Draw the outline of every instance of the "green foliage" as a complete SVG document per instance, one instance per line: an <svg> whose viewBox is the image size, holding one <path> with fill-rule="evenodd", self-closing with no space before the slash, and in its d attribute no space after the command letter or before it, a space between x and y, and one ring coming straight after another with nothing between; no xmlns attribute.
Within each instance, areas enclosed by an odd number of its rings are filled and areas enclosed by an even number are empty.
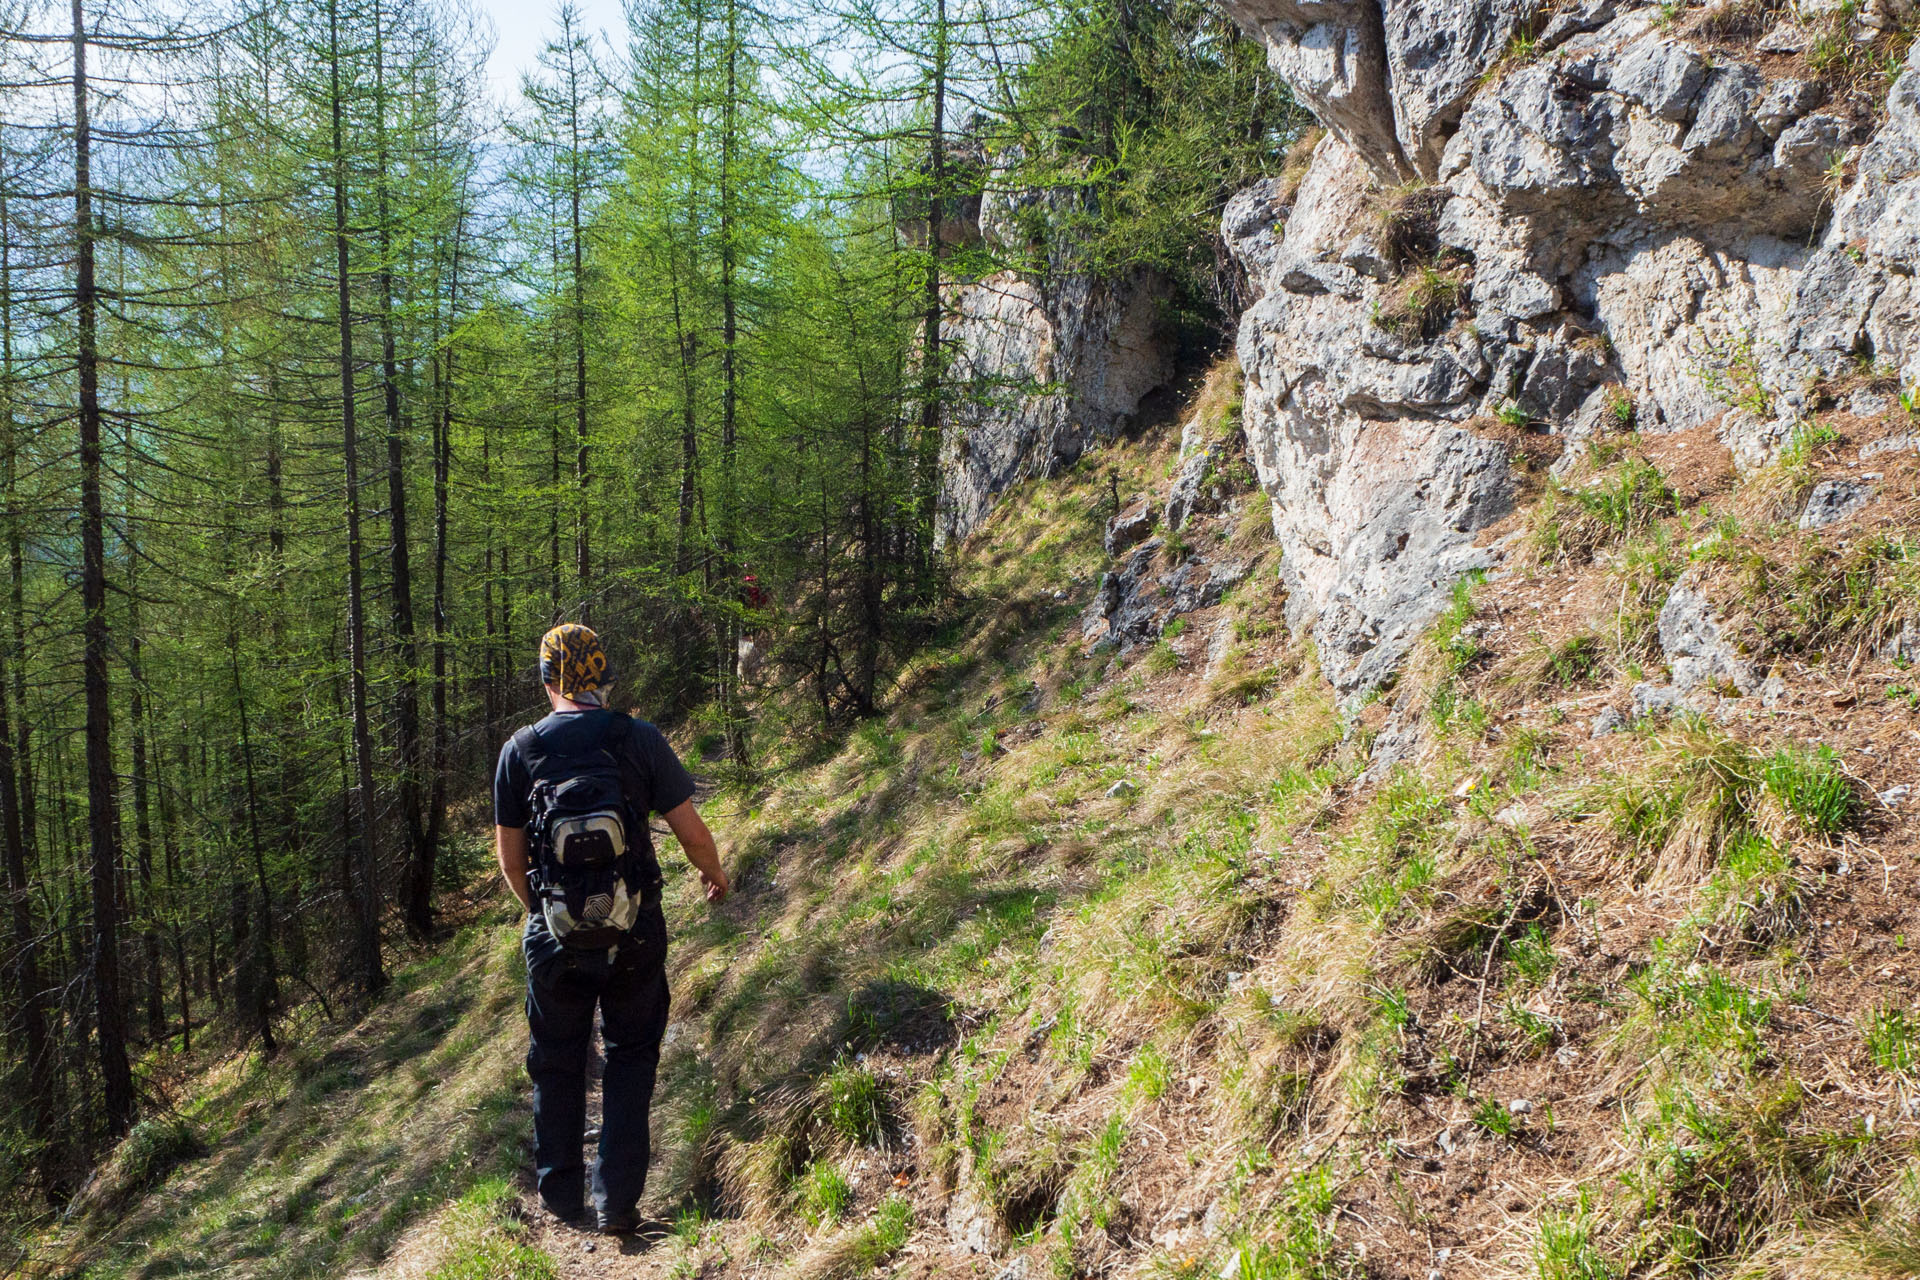
<svg viewBox="0 0 1920 1280"><path fill-rule="evenodd" d="M1498 1099L1486 1098L1477 1103L1471 1116L1471 1122L1478 1128L1492 1136L1503 1138L1511 1138L1520 1127L1518 1118Z"/></svg>
<svg viewBox="0 0 1920 1280"><path fill-rule="evenodd" d="M116 1169L121 1194L140 1194L164 1181L179 1164L205 1154L205 1147L190 1125L183 1119L171 1117L155 1117L141 1121L132 1128L117 1154Z"/></svg>
<svg viewBox="0 0 1920 1280"><path fill-rule="evenodd" d="M1007 138L1025 158L1014 182L1074 191L1083 213L1057 225L1032 225L1035 241L1073 241L1105 267L1149 266L1165 272L1177 283L1188 322L1215 326L1231 318L1222 307L1226 286L1216 254L1219 208L1228 195L1265 173L1274 172L1308 120L1265 66L1258 44L1240 39L1227 18L1199 0L1147 6L1080 0L1058 8L1050 39L1018 74L1013 91L1019 104Z"/></svg>
<svg viewBox="0 0 1920 1280"><path fill-rule="evenodd" d="M827 1124L841 1140L852 1145L870 1145L878 1142L884 1134L884 1096L878 1081L871 1071L842 1059L827 1074L822 1086L825 1095Z"/></svg>
<svg viewBox="0 0 1920 1280"><path fill-rule="evenodd" d="M1544 981L1552 972L1557 962L1550 940L1543 927L1537 923L1533 923L1506 942L1504 954L1518 981L1534 986Z"/></svg>
<svg viewBox="0 0 1920 1280"><path fill-rule="evenodd" d="M428 1274L427 1280L553 1280L558 1273L552 1258L526 1242L527 1227L518 1215L518 1194L507 1179L497 1177L483 1180L457 1202L452 1210L449 1236L452 1252Z"/></svg>
<svg viewBox="0 0 1920 1280"><path fill-rule="evenodd" d="M1833 836L1850 825L1861 804L1852 780L1843 772L1833 748L1823 745L1815 749L1781 748L1768 757L1761 770L1765 787L1810 835Z"/></svg>
<svg viewBox="0 0 1920 1280"><path fill-rule="evenodd" d="M1577 1208L1569 1212L1548 1212L1542 1216L1533 1254L1538 1280L1615 1280L1622 1273L1619 1265L1602 1250L1597 1241L1598 1231L1588 1192L1582 1190Z"/></svg>
<svg viewBox="0 0 1920 1280"><path fill-rule="evenodd" d="M1129 1066L1126 1090L1128 1096L1154 1102L1164 1096L1171 1084L1171 1064L1163 1051L1153 1043L1148 1043L1137 1052Z"/></svg>
<svg viewBox="0 0 1920 1280"><path fill-rule="evenodd" d="M885 1198L870 1219L841 1251L829 1273L848 1276L864 1274L884 1265L905 1246L912 1233L915 1217L912 1201L897 1193Z"/></svg>
<svg viewBox="0 0 1920 1280"><path fill-rule="evenodd" d="M1239 1246L1229 1267L1243 1280L1332 1280L1342 1272L1337 1254L1333 1217L1335 1210L1334 1187L1324 1167L1296 1175L1285 1186L1284 1195L1255 1238Z"/></svg>
<svg viewBox="0 0 1920 1280"><path fill-rule="evenodd" d="M834 1162L821 1158L812 1162L800 1173L796 1190L799 1211L809 1225L815 1227L838 1222L852 1204L853 1192L843 1173Z"/></svg>
<svg viewBox="0 0 1920 1280"><path fill-rule="evenodd" d="M1871 1059L1883 1070L1893 1074L1907 1075L1920 1063L1920 1021L1908 1010L1899 1006L1884 1006L1873 1010L1866 1016L1863 1034Z"/></svg>

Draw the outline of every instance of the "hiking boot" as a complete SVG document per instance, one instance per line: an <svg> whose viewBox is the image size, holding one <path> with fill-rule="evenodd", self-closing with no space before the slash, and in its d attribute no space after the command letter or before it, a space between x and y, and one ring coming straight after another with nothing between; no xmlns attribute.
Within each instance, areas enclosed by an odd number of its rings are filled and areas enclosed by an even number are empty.
<svg viewBox="0 0 1920 1280"><path fill-rule="evenodd" d="M626 1236L636 1234L641 1230L642 1222L636 1210L601 1210L597 1212L597 1222L599 1231L605 1234Z"/></svg>
<svg viewBox="0 0 1920 1280"><path fill-rule="evenodd" d="M575 1229L585 1229L590 1225L591 1220L584 1206L557 1206L542 1200L542 1207L549 1216L560 1225Z"/></svg>

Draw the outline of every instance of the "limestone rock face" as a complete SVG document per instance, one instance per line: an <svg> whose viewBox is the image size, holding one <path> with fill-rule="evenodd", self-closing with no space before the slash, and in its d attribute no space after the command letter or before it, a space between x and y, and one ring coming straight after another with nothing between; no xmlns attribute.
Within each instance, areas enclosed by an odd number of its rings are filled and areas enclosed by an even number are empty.
<svg viewBox="0 0 1920 1280"><path fill-rule="evenodd" d="M1648 3L1576 0L1523 29L1524 3L1495 0L1227 0L1236 20L1267 43L1270 63L1330 131L1288 207L1271 179L1229 201L1221 228L1257 299L1239 326L1247 450L1272 501L1293 625L1312 631L1335 687L1356 694L1391 673L1461 573L1495 560L1481 532L1511 506L1506 452L1485 430L1492 416L1576 440L1629 425L1646 432L1713 426L1745 469L1771 463L1809 410L1808 387L1866 355L1914 385L1920 370L1920 46L1893 88L1877 124L1812 80L1780 73L1781 59L1704 46ZM1383 210L1418 188L1432 231L1418 254L1393 251ZM1898 21L1881 3L1862 7L1856 22Z"/></svg>
<svg viewBox="0 0 1920 1280"><path fill-rule="evenodd" d="M989 512L997 495L1020 480L1050 474L1078 459L1090 444L1117 432L1151 392L1165 385L1173 372L1170 351L1160 332L1159 305L1165 287L1145 271L1118 282L1078 272L1047 280L1008 270L955 289L944 334L962 391L942 434L942 483L936 528L941 542L965 537Z"/></svg>
<svg viewBox="0 0 1920 1280"><path fill-rule="evenodd" d="M1373 176L1360 154L1331 137L1316 154L1256 303L1242 319L1237 348L1246 380L1242 415L1249 456L1261 485L1271 497L1292 626L1311 631L1322 652L1322 668L1339 690L1354 693L1386 676L1443 603L1454 579L1490 561L1472 536L1512 505L1505 448L1458 425L1475 411L1507 350L1461 327L1430 340L1383 331L1373 317L1385 287L1342 260L1343 251L1366 218Z"/></svg>
<svg viewBox="0 0 1920 1280"><path fill-rule="evenodd" d="M1025 479L1050 475L1079 458L1089 445L1122 429L1151 393L1166 385L1173 373L1172 352L1161 325L1161 304L1168 294L1165 280L1146 270L1115 279L1091 273L1070 234L1063 233L1085 195L1066 189L1033 192L996 180L982 200L973 234L1010 260L1036 259L1033 270L1006 270L951 288L943 337L959 392L942 430L941 487L935 528L938 543L964 538L988 514L1000 492Z"/></svg>

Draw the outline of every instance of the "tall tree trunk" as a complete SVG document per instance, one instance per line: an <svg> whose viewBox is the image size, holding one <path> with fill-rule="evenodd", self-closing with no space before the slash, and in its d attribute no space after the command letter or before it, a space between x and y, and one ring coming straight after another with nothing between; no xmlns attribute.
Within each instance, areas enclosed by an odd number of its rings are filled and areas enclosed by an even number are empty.
<svg viewBox="0 0 1920 1280"><path fill-rule="evenodd" d="M43 1140L52 1136L56 1102L53 1098L47 1003L40 972L39 945L33 921L30 849L23 792L31 785L16 754L8 706L17 704L24 722L24 687L12 685L5 670L0 669L0 842L4 847L13 957L9 984L21 1034L20 1047L27 1067L25 1113L34 1136ZM1 480L5 486L5 514L11 546L18 546L14 492L18 422L15 416L13 249L5 150L0 148L0 420ZM21 626L17 550L13 564L13 626ZM22 654L0 646L0 668L20 662Z"/></svg>
<svg viewBox="0 0 1920 1280"><path fill-rule="evenodd" d="M93 917L92 962L96 1001L96 1031L106 1127L111 1136L123 1135L131 1125L136 1101L124 1036L118 938L119 860L116 782L112 748L102 480L102 413L99 398L99 366L87 68L88 41L82 0L72 0L74 151L75 305L80 436L84 726Z"/></svg>
<svg viewBox="0 0 1920 1280"><path fill-rule="evenodd" d="M277 1044L272 1028L272 1010L278 998L278 975L274 955L274 921L273 902L259 821L260 804L257 792L247 699L239 659L240 639L237 626L230 614L228 637L230 670L240 730L249 833L258 897L259 917L251 923L248 966L252 980L245 984L264 1055L271 1057L277 1053Z"/></svg>
<svg viewBox="0 0 1920 1280"><path fill-rule="evenodd" d="M421 741L417 674L418 654L413 607L402 413L393 306L394 287L388 180L383 6L376 0L373 9L375 176L381 364L387 464L391 617L400 668L393 707L399 760L397 786L405 846L403 913L410 935L424 939L431 930L431 852L426 850L421 800Z"/></svg>
<svg viewBox="0 0 1920 1280"><path fill-rule="evenodd" d="M156 752L154 786L158 799L159 830L169 896L176 903L182 902L184 889L178 846L175 836L174 809L161 760L164 753ZM186 911L180 910L172 915L170 934L175 961L183 1054L192 1052L190 1000L191 966L186 944Z"/></svg>
<svg viewBox="0 0 1920 1280"><path fill-rule="evenodd" d="M722 324L722 395L720 576L724 598L736 606L742 603L738 551L739 519L737 485L738 439L738 391L737 368L738 320L737 274L738 262L737 158L739 119L739 0L727 0L725 80L721 134L720 229ZM739 620L731 611L723 613L717 630L718 684L730 756L738 763L746 762L745 720L737 704Z"/></svg>
<svg viewBox="0 0 1920 1280"><path fill-rule="evenodd" d="M445 351L435 356L437 418L434 446L433 662L432 677L433 740L426 848L429 856L423 870L429 894L445 815L449 736L447 697L449 624L448 605L449 518L448 505L457 346L449 339L458 323L460 276L466 215L466 193L463 185L460 208L456 216L450 262ZM422 926L423 933L431 929L432 921L430 913Z"/></svg>
<svg viewBox="0 0 1920 1280"><path fill-rule="evenodd" d="M164 1038L164 1024L157 887L153 871L148 744L146 722L145 679L142 664L142 637L137 569L139 558L129 517L127 655L135 824L135 860L141 894L141 939L145 969L147 1035L155 1043Z"/></svg>
<svg viewBox="0 0 1920 1280"><path fill-rule="evenodd" d="M370 995L385 987L385 976L379 935L380 911L373 762L368 707L368 682L363 589L350 263L350 235L343 89L340 64L338 0L328 0L331 114L333 223L338 299L339 359L347 540L347 629L351 734L354 764L349 840L352 846L349 896L354 916L359 977L364 990Z"/></svg>
<svg viewBox="0 0 1920 1280"><path fill-rule="evenodd" d="M582 605L581 621L589 621L591 614L591 578L589 480L588 374L584 291L582 199L585 176L582 171L581 105L576 50L569 13L568 72L570 151L571 313L576 460L575 568Z"/></svg>

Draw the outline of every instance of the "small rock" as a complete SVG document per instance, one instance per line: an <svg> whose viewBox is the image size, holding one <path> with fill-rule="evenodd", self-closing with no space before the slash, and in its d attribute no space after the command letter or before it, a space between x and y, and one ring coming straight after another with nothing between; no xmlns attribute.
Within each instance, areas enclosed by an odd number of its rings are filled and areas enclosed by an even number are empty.
<svg viewBox="0 0 1920 1280"><path fill-rule="evenodd" d="M1755 46L1757 52L1775 54L1798 54L1804 52L1811 42L1812 37L1805 29L1792 22L1782 22L1761 37Z"/></svg>
<svg viewBox="0 0 1920 1280"><path fill-rule="evenodd" d="M1222 1267L1219 1273L1219 1280L1239 1280L1243 1272L1243 1264L1244 1250L1236 1250Z"/></svg>
<svg viewBox="0 0 1920 1280"><path fill-rule="evenodd" d="M1563 1046L1556 1050L1554 1056L1557 1063L1564 1067L1571 1067L1578 1059L1578 1051L1571 1046Z"/></svg>
<svg viewBox="0 0 1920 1280"><path fill-rule="evenodd" d="M1900 784L1878 794L1878 800L1887 807L1894 807L1901 803L1911 794L1912 788L1909 784Z"/></svg>
<svg viewBox="0 0 1920 1280"><path fill-rule="evenodd" d="M1863 388L1852 393L1848 401L1848 412L1858 417L1877 417L1889 411L1892 404L1890 397L1880 392ZM1862 456L1866 456L1867 452L1864 446L1861 451Z"/></svg>
<svg viewBox="0 0 1920 1280"><path fill-rule="evenodd" d="M1681 693L1671 686L1649 683L1636 684L1632 690L1632 713L1635 721L1657 715L1669 714L1683 705Z"/></svg>
<svg viewBox="0 0 1920 1280"><path fill-rule="evenodd" d="M1029 1259L1023 1255L1010 1260L1000 1271L996 1273L995 1280L1027 1280L1030 1273L1031 1265Z"/></svg>
<svg viewBox="0 0 1920 1280"><path fill-rule="evenodd" d="M1609 705L1603 707L1592 721L1590 737L1597 738L1617 732L1626 727L1627 723L1626 717L1615 707Z"/></svg>
<svg viewBox="0 0 1920 1280"><path fill-rule="evenodd" d="M1108 555L1117 555L1145 540L1151 532L1157 515L1147 501L1141 501L1116 515L1108 524L1105 534L1104 544Z"/></svg>
<svg viewBox="0 0 1920 1280"><path fill-rule="evenodd" d="M1859 458L1864 459L1884 453L1920 451L1920 435L1907 433L1882 438L1862 445L1859 450Z"/></svg>
<svg viewBox="0 0 1920 1280"><path fill-rule="evenodd" d="M1428 1271L1427 1276L1427 1280L1444 1280L1444 1273L1440 1270L1436 1268Z"/></svg>
<svg viewBox="0 0 1920 1280"><path fill-rule="evenodd" d="M1774 710L1785 697L1788 690L1785 682L1779 675L1771 675L1760 685L1759 692L1764 708Z"/></svg>
<svg viewBox="0 0 1920 1280"><path fill-rule="evenodd" d="M1125 798L1137 793L1139 789L1135 783L1128 779L1120 779L1111 785L1105 793L1106 798L1111 799Z"/></svg>
<svg viewBox="0 0 1920 1280"><path fill-rule="evenodd" d="M1809 496L1797 526L1803 530L1824 528L1849 516L1867 504L1871 497L1871 491L1867 485L1845 480L1825 480L1816 485Z"/></svg>
<svg viewBox="0 0 1920 1280"><path fill-rule="evenodd" d="M1527 1115L1534 1109L1529 1099L1520 1098L1511 1100L1507 1104L1507 1110L1514 1115Z"/></svg>

